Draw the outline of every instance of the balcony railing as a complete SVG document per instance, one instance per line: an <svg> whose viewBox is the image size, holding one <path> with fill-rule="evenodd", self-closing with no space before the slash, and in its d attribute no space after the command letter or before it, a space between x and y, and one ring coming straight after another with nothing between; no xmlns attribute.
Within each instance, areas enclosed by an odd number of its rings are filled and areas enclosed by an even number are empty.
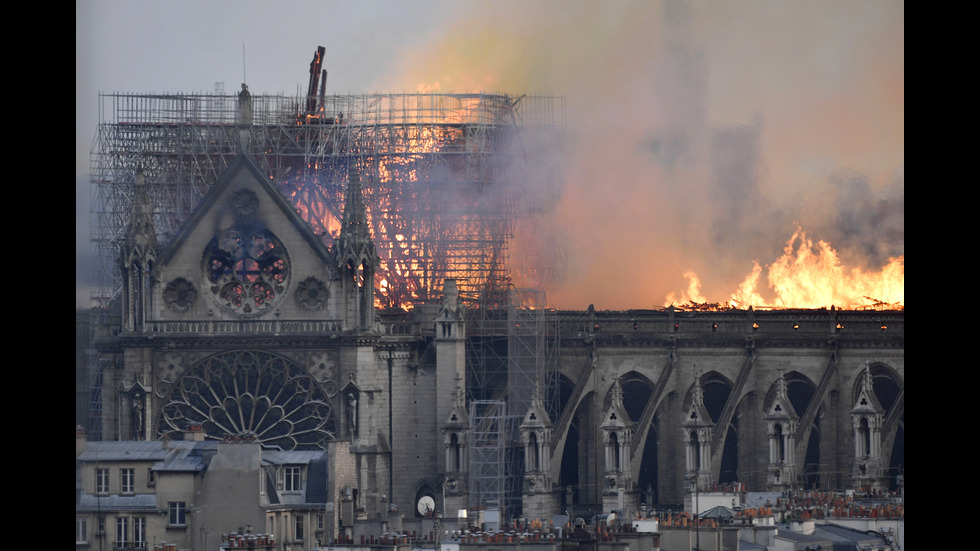
<svg viewBox="0 0 980 551"><path fill-rule="evenodd" d="M322 334L339 333L343 328L341 320L209 320L205 321L165 321L147 322L145 332L155 334L235 335L270 334Z"/></svg>
<svg viewBox="0 0 980 551"><path fill-rule="evenodd" d="M144 541L117 541L112 543L112 549L123 550L138 550L147 549L147 543Z"/></svg>

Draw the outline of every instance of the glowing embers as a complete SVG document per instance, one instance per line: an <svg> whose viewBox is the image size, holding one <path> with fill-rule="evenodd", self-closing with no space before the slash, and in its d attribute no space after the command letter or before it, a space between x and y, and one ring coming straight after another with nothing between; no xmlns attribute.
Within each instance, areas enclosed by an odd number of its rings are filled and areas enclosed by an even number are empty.
<svg viewBox="0 0 980 551"><path fill-rule="evenodd" d="M506 267L506 249L511 237L510 229L511 207L499 193L486 193L487 186L497 181L492 147L496 143L480 129L439 119L435 121L345 127L329 155L306 158L294 173L278 182L281 190L328 248L338 237L343 217L345 189L351 168L358 170L371 236L380 258L374 270L375 304L380 308L412 308L413 303L431 298L446 277L457 277L469 290L482 289L486 281L497 278ZM234 299L239 289L229 289ZM440 108L440 117L450 112Z"/></svg>
<svg viewBox="0 0 980 551"><path fill-rule="evenodd" d="M689 271L683 275L689 280L689 288L678 297L673 293L668 294L665 305L680 303L682 308L701 310L735 308L821 308L834 307L848 309L904 309L904 256L893 257L879 270L845 269L836 250L826 241L815 242L799 227L786 243L781 257L765 267L768 272L767 281L762 278L764 268L758 263L731 295L729 303L710 304L702 297L700 280L695 272ZM764 297L760 288L767 284L773 296Z"/></svg>
<svg viewBox="0 0 980 551"><path fill-rule="evenodd" d="M289 265L285 250L278 238L269 230L256 226L236 225L219 233L209 244L204 253L204 277L213 296L223 308L242 314L257 314L266 311L281 295L287 283L289 272Z"/></svg>

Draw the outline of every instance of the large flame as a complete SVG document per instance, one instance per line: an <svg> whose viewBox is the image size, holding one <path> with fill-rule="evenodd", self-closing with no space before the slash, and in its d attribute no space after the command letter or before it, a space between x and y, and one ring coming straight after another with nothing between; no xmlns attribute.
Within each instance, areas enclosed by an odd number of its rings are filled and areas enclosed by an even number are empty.
<svg viewBox="0 0 980 551"><path fill-rule="evenodd" d="M732 294L729 302L724 304L710 303L701 295L700 279L694 271L688 271L684 275L689 282L687 291L677 294L669 293L665 305L678 304L698 308L820 308L832 307L847 309L904 309L904 255L892 259L878 271L866 271L859 268L845 269L837 252L828 242L820 240L816 243L799 227L785 245L782 256L766 266L768 287L772 298L766 298L759 287L764 268L756 261L752 270Z"/></svg>
<svg viewBox="0 0 980 551"><path fill-rule="evenodd" d="M509 97L484 94L419 94L375 95L343 104L344 97L320 112L329 114L313 125L312 119L296 121L306 130L295 139L310 154L304 166L291 168L278 184L328 247L337 237L343 215L343 183L350 167L358 169L371 235L380 258L376 276L376 307L411 309L415 303L439 296L443 279L454 278L460 282L460 296L466 299L479 298L509 286L508 250L513 236L512 219L521 217L519 199L525 191L526 178L517 177L524 165L503 162L502 157L511 153L517 101Z"/></svg>

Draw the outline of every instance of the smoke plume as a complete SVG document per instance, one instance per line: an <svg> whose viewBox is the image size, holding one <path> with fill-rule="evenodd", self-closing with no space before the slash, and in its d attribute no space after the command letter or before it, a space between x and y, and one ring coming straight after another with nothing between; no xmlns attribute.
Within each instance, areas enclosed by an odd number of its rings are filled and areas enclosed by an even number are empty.
<svg viewBox="0 0 980 551"><path fill-rule="evenodd" d="M546 264L560 267L540 277L552 307L616 309L662 307L669 299L725 302L754 272L775 262L797 230L830 245L848 269L877 270L904 252L904 7L902 3L833 1L816 3L751 2L522 2L461 3L438 31L392 55L392 64L374 86L377 90L557 94L566 97L567 138L564 152L540 151L524 143L533 168L528 186L561 185L547 190L530 228L517 228L515 249L550 258ZM760 300L773 302L764 275L756 274Z"/></svg>

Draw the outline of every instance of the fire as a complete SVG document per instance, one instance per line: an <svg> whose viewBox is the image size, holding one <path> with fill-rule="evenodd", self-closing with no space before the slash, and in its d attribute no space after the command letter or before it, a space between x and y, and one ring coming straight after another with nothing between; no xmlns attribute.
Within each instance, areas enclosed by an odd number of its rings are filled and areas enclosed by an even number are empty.
<svg viewBox="0 0 980 551"><path fill-rule="evenodd" d="M731 295L728 306L736 308L824 308L832 306L845 309L904 308L904 255L893 258L878 271L866 271L859 268L845 269L836 250L827 242L820 240L815 244L800 227L786 243L782 256L766 267L768 287L774 298L766 299L759 288L763 269L756 261L752 270ZM689 281L688 291L678 296L668 295L666 304L689 303L697 307L712 307L701 295L699 278L692 270L684 274Z"/></svg>
<svg viewBox="0 0 980 551"><path fill-rule="evenodd" d="M431 94L420 89L418 94L386 94L326 101L321 97L317 108L300 111L295 122L304 129L290 138L304 154L303 166L287 166L278 186L328 247L337 236L343 216L343 184L351 168L359 172L367 218L380 260L375 275L377 307L411 309L414 304L437 297L445 277L459 280L461 298L474 299L508 286L502 277L509 275L508 256L513 231L509 225L517 195L524 192L511 172L518 170L499 162L508 149L516 120L513 112L519 101L507 96L479 94ZM270 159L270 172L281 170L276 159Z"/></svg>
<svg viewBox="0 0 980 551"><path fill-rule="evenodd" d="M689 270L683 274L689 282L688 288L686 292L682 292L679 296L672 293L668 294L665 307L675 303L680 304L690 303L693 304L706 304L707 300L701 295L701 284L700 279L694 271Z"/></svg>

